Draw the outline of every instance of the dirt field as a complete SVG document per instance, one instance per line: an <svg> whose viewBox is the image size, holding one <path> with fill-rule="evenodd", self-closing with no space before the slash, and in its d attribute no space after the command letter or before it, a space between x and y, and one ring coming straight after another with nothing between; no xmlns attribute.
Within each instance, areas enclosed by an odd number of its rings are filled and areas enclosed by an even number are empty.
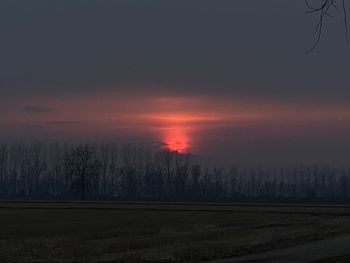
<svg viewBox="0 0 350 263"><path fill-rule="evenodd" d="M0 262L203 262L207 261L230 262L348 262L350 251L347 244L350 244L350 206L318 205L224 204L204 203L173 203L69 202L0 202Z"/></svg>

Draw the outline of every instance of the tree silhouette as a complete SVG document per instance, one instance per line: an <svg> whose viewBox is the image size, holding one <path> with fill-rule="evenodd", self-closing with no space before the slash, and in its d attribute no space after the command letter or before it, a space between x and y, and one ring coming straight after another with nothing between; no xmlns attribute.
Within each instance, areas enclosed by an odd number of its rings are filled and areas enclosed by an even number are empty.
<svg viewBox="0 0 350 263"><path fill-rule="evenodd" d="M67 154L65 158L68 165L71 170L72 175L79 179L81 194L81 200L85 200L86 196L87 184L88 176L94 173L97 173L101 167L101 163L98 159L94 158L94 152L93 147L88 144L80 145L73 148L69 154Z"/></svg>
<svg viewBox="0 0 350 263"><path fill-rule="evenodd" d="M243 200L266 201L300 200L317 201L345 201L350 202L350 167L336 167L324 164L311 166L304 165L281 167L234 167L229 169L218 166L214 167L203 167L199 164L192 164L191 156L175 152L144 149L132 146L120 147L114 144L88 144L80 145L31 143L33 144L0 144L0 197L9 198L40 198L65 199L74 197L77 193L82 200L89 198L127 200L158 200L237 201Z"/></svg>

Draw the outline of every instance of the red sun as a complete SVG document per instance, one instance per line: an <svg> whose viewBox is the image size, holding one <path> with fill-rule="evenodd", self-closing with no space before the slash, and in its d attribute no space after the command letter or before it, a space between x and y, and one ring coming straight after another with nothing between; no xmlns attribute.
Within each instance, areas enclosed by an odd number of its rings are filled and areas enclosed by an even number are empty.
<svg viewBox="0 0 350 263"><path fill-rule="evenodd" d="M188 141L185 136L177 135L170 135L166 138L165 143L166 147L169 151L183 153L187 152L188 148Z"/></svg>

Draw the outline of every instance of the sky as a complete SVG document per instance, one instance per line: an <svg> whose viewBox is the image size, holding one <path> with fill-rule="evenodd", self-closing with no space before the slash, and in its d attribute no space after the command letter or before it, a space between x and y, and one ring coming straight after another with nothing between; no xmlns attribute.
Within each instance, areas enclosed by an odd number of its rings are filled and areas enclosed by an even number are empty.
<svg viewBox="0 0 350 263"><path fill-rule="evenodd" d="M313 52L305 54L315 41L314 29L318 18L304 13L307 9L303 0L175 0L93 0L29 1L5 0L0 2L0 141L60 141L64 142L107 141L168 148L192 154L204 160L225 164L294 164L328 162L346 165L350 155L350 46L346 45L343 21L340 13L334 12L335 18L327 18L321 42Z"/></svg>

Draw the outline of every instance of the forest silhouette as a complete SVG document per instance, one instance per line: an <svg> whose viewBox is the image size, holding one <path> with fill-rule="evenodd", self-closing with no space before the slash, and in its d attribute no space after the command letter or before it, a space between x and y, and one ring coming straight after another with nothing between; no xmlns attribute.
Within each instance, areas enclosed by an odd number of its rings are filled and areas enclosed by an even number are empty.
<svg viewBox="0 0 350 263"><path fill-rule="evenodd" d="M194 163L192 155L179 153L174 151L158 150L129 145L119 145L112 143L96 143L75 145L54 143L50 144L40 143L33 143L29 144L17 143L9 144L5 143L0 145L0 197L5 198L33 199L132 200L215 201L317 201L350 201L350 167L335 167L327 164L274 167L264 166L244 168L235 167L225 168Z"/></svg>

